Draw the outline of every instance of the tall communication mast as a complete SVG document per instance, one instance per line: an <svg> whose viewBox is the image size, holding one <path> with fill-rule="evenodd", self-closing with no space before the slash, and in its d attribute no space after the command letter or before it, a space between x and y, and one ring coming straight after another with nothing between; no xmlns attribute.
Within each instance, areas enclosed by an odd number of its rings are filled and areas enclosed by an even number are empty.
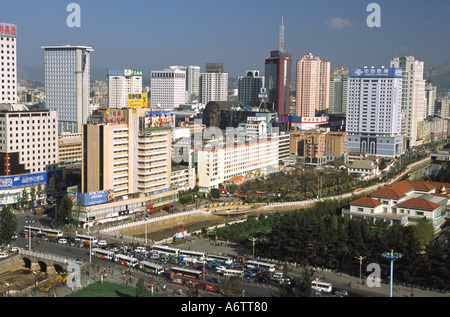
<svg viewBox="0 0 450 317"><path fill-rule="evenodd" d="M284 31L283 16L281 19L281 24L279 30L279 42L278 47L279 51L283 52L283 53L285 52L284 39Z"/></svg>

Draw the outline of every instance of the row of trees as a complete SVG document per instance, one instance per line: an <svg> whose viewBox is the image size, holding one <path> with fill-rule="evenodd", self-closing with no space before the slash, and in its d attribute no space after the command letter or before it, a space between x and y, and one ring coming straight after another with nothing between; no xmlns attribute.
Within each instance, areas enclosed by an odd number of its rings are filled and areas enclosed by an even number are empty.
<svg viewBox="0 0 450 317"><path fill-rule="evenodd" d="M388 278L389 272L389 262L382 257L382 253L393 250L402 254L402 259L396 262L396 279L401 282L443 289L450 289L450 268L440 240L433 238L434 231L432 225L424 219L417 226L406 226L394 225L388 226L384 223L377 223L373 224L363 219L352 219L341 216L340 211L342 207L347 205L348 201L327 200L319 203L313 208L291 212L281 215L277 214L267 217L271 230L267 230L267 223L261 223L262 232L254 228L256 220L248 221L249 225L253 223L253 229L246 228L243 224L229 226L217 231L217 236L222 238L242 240L244 235L250 253L253 246L249 240L254 237L258 239L255 248L255 254L279 260L335 269L357 275L359 274L359 262L354 257L365 256L367 264L376 262L382 267L382 278ZM253 230L252 234L242 234Z"/></svg>

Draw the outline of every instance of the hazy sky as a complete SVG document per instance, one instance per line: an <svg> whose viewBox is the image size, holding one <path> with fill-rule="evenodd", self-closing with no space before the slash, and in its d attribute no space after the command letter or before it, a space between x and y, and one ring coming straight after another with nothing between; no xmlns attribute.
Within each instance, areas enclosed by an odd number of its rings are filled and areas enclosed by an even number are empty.
<svg viewBox="0 0 450 317"><path fill-rule="evenodd" d="M285 28L285 46L292 55L294 62L307 53L319 56L322 60L331 62L331 67L389 66L389 62L394 56L411 55L425 62L425 68L434 67L450 62L450 1L442 0L421 1L407 0L373 1L381 7L381 27L367 27L366 20L370 13L365 10L372 1L354 0L318 0L314 1L292 0L222 0L130 0L126 1L106 0L0 0L0 22L17 23L17 53L19 66L42 66L44 58L42 46L71 44L92 46L91 67L110 69L142 69L148 79L151 70L160 70L171 65L200 65L203 72L207 62L219 62L224 64L224 70L231 77L242 76L247 69L260 69L264 74L264 61L278 45L279 25L283 16ZM65 10L70 2L79 3L81 10L81 27L67 27L66 20L71 13Z"/></svg>

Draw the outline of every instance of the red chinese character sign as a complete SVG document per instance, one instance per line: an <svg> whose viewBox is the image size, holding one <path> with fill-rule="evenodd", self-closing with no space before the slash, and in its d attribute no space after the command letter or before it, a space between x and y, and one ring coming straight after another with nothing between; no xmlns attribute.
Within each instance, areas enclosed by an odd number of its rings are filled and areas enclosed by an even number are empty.
<svg viewBox="0 0 450 317"><path fill-rule="evenodd" d="M16 30L17 32L16 26L15 24L5 23L1 23L0 21L0 36L15 37L16 37Z"/></svg>

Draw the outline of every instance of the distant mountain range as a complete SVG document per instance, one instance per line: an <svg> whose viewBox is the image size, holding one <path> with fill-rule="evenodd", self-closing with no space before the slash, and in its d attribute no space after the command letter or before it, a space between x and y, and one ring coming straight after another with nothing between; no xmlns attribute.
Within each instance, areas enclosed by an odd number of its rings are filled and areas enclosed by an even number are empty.
<svg viewBox="0 0 450 317"><path fill-rule="evenodd" d="M447 90L450 89L450 63L446 63L438 67L431 67L427 70L425 72L424 77L426 80L430 80L430 70L431 68L431 82L433 86L437 86L438 94L447 93Z"/></svg>
<svg viewBox="0 0 450 317"><path fill-rule="evenodd" d="M431 80L433 85L437 86L438 94L446 93L449 88L450 90L450 62L436 67L431 67ZM23 67L18 67L18 77L19 81L24 80L31 81L35 81L37 85L41 84L43 87L44 79L44 67L33 67L25 66ZM108 69L98 68L91 68L91 82L98 81L105 81ZM229 77L229 88L237 88L237 78L233 78ZM144 76L143 81L143 86L150 86L150 79ZM429 80L430 78L430 69L427 69L424 74L424 79Z"/></svg>

